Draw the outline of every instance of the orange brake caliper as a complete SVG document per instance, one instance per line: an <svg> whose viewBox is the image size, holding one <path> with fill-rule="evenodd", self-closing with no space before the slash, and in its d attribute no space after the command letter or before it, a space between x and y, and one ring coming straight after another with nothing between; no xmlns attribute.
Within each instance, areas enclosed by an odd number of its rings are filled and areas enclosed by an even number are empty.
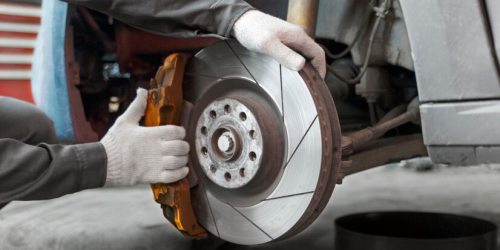
<svg viewBox="0 0 500 250"><path fill-rule="evenodd" d="M148 100L145 115L145 125L149 127L153 126L168 125L180 125L183 102L182 84L185 66L185 61L181 54L174 53L166 58L163 65L159 69L156 74L155 78L151 79L151 89L148 93ZM168 184L160 183L151 184L155 201L160 203L165 216L173 225L187 237L192 238L202 238L207 236L207 232L197 222L191 203L190 189L188 180L185 178L177 182Z"/></svg>

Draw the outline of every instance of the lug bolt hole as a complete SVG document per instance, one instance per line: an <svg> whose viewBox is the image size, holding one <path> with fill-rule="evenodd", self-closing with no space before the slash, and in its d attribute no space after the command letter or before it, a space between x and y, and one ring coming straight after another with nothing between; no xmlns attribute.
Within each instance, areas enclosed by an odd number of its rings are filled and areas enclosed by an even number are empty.
<svg viewBox="0 0 500 250"><path fill-rule="evenodd" d="M224 174L224 177L226 181L230 181L231 179L231 174L227 172Z"/></svg>
<svg viewBox="0 0 500 250"><path fill-rule="evenodd" d="M241 112L239 116L239 118L243 121L244 121L248 118L247 117L245 112Z"/></svg>
<svg viewBox="0 0 500 250"><path fill-rule="evenodd" d="M217 117L217 113L213 110L209 112L209 116L211 119L215 119Z"/></svg>
<svg viewBox="0 0 500 250"><path fill-rule="evenodd" d="M217 169L215 169L217 168L213 165L210 166L210 171L213 173L215 173Z"/></svg>
<svg viewBox="0 0 500 250"><path fill-rule="evenodd" d="M251 139L255 139L255 132L256 131L252 130L250 131L249 132L249 136Z"/></svg>
<svg viewBox="0 0 500 250"><path fill-rule="evenodd" d="M245 168L241 168L239 171L240 176L243 177L245 176Z"/></svg>
<svg viewBox="0 0 500 250"><path fill-rule="evenodd" d="M204 135L208 134L207 133L207 129L204 125L201 129L201 133Z"/></svg>
<svg viewBox="0 0 500 250"><path fill-rule="evenodd" d="M257 157L255 152L250 152L249 154L249 158L251 161L255 161L256 157Z"/></svg>
<svg viewBox="0 0 500 250"><path fill-rule="evenodd" d="M229 114L231 111L231 106L229 105L225 105L224 109L225 113L225 114Z"/></svg>
<svg viewBox="0 0 500 250"><path fill-rule="evenodd" d="M207 148L206 147L202 147L201 149L201 153L204 155L207 155Z"/></svg>

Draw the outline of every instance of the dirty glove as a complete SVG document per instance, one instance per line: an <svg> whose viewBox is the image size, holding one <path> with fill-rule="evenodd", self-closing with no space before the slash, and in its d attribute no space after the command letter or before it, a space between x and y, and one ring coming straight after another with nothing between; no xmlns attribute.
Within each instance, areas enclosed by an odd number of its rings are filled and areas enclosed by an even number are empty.
<svg viewBox="0 0 500 250"><path fill-rule="evenodd" d="M305 63L305 58L309 60L323 78L326 76L326 66L324 50L299 27L287 22L256 10L249 10L236 21L232 29L232 35L245 47L250 50L270 55L283 65L293 70L297 71L302 69Z"/></svg>
<svg viewBox="0 0 500 250"><path fill-rule="evenodd" d="M133 185L137 183L155 183L159 182L166 183L174 182L186 176L188 172L186 165L188 160L189 144L183 140L185 136L185 129L181 127L170 125L154 127L145 127L139 126L139 121L144 114L147 102L147 90L140 88L137 91L137 96L125 113L118 118L115 123L101 141L106 151L107 157L107 172L106 185Z"/></svg>

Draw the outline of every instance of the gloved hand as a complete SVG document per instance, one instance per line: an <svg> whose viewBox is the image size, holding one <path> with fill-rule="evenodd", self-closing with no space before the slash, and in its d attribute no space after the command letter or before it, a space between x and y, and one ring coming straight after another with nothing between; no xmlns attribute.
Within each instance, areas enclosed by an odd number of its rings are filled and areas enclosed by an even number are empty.
<svg viewBox="0 0 500 250"><path fill-rule="evenodd" d="M139 126L139 121L144 114L147 102L147 90L140 88L137 91L137 96L125 113L118 118L115 123L101 141L106 151L108 159L106 185L133 185L137 183L155 183L159 182L166 183L174 182L183 178L188 174L188 169L186 166L188 160L189 144L183 140L185 136L185 129L181 127L170 125L154 127L145 127Z"/></svg>
<svg viewBox="0 0 500 250"><path fill-rule="evenodd" d="M299 27L287 22L256 10L249 10L240 17L234 24L231 34L245 47L250 50L270 55L283 65L293 70L298 71L302 69L305 63L305 58L311 61L312 65L316 68L320 75L324 78L326 74L326 67L325 54L322 48Z"/></svg>

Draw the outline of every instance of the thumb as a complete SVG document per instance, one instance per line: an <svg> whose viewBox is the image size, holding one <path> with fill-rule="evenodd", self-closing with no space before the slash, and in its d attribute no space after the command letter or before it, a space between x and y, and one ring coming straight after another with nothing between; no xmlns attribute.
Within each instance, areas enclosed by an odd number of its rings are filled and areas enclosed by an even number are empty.
<svg viewBox="0 0 500 250"><path fill-rule="evenodd" d="M120 118L124 121L127 122L138 123L140 120L144 115L145 110L147 102L147 96L148 92L147 90L142 88L138 88L137 91L137 95L135 99L130 105Z"/></svg>

